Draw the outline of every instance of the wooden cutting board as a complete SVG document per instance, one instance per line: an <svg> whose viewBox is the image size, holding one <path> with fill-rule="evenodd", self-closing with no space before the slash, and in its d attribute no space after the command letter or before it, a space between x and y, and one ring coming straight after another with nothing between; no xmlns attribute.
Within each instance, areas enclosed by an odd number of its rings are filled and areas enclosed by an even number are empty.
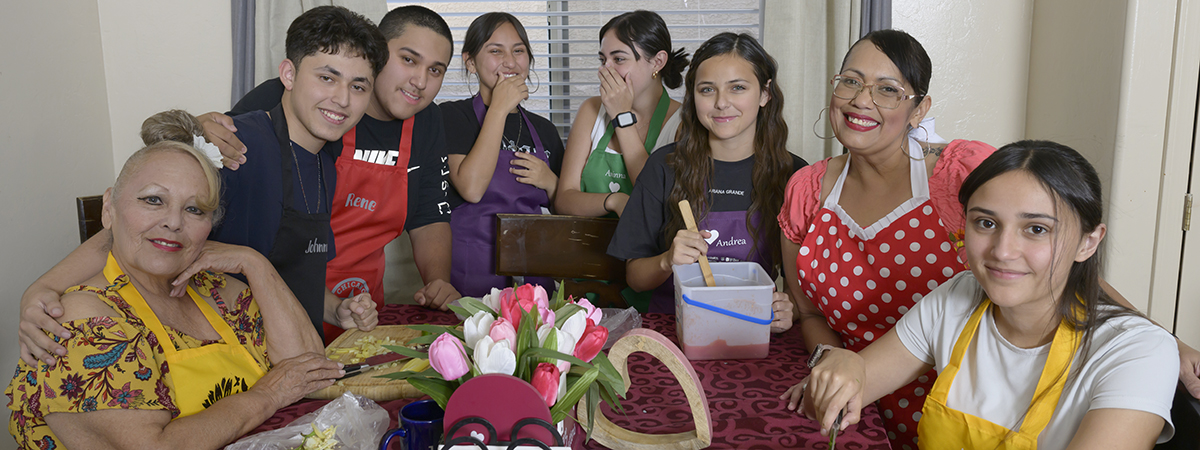
<svg viewBox="0 0 1200 450"><path fill-rule="evenodd" d="M405 359L394 367L372 369L353 377L342 380L332 386L309 394L306 398L317 399L334 399L349 391L369 398L377 402L388 401L403 398L417 398L426 395L404 380L394 380L375 377L400 371ZM403 325L381 325L368 332L356 329L348 330L333 341L326 349L326 355L334 355L333 360L347 364L352 363L353 355L348 353L335 354L333 350L341 348L353 348L359 339L369 336L373 336L379 339L390 338L399 343L405 343L414 338L421 336L422 332Z"/></svg>

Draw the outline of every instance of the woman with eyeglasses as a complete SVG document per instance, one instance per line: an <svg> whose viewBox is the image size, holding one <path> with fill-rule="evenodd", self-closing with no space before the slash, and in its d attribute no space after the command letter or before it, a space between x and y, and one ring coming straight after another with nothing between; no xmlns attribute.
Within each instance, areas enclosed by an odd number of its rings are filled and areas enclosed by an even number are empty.
<svg viewBox="0 0 1200 450"><path fill-rule="evenodd" d="M938 285L966 268L960 250L964 218L956 195L965 177L995 149L982 142L957 140L944 144L923 143L912 137L933 102L927 93L932 69L930 59L918 41L902 31L880 29L861 38L846 55L840 73L834 77L828 115L834 134L849 153L823 160L797 172L789 182L779 218L784 269L790 296L796 301L797 320L809 351L818 355L829 347L846 348L857 352L890 330L901 316ZM912 383L880 399L880 409L894 449L916 448L917 419L937 372L930 370Z"/></svg>

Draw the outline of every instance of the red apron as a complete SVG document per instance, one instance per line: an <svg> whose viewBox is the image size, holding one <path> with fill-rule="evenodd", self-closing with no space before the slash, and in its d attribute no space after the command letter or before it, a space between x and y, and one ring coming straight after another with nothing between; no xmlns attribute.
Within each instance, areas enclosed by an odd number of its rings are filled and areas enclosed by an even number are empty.
<svg viewBox="0 0 1200 450"><path fill-rule="evenodd" d="M926 294L964 268L930 199L926 164L918 161L910 163L910 178L913 197L871 226L863 230L840 206L839 200L850 163L848 159L846 165L821 209L815 215L797 257L797 268L801 289L824 314L832 329L840 334L845 347L857 352L890 330L899 318ZM893 449L916 448L917 424L925 395L931 388L937 371L931 370L912 383L879 400ZM910 144L910 148L919 152L921 147Z"/></svg>
<svg viewBox="0 0 1200 450"><path fill-rule="evenodd" d="M386 150L356 149L357 125L342 137L343 151L336 164L338 179L333 202L331 224L337 247L336 257L327 263L326 284L333 293L342 299L362 293L370 293L377 306L384 304L383 280L385 265L384 246L403 233L408 205L408 163L410 158L415 117L403 121L399 147L396 153ZM342 333L341 328L325 323L325 338L327 343Z"/></svg>

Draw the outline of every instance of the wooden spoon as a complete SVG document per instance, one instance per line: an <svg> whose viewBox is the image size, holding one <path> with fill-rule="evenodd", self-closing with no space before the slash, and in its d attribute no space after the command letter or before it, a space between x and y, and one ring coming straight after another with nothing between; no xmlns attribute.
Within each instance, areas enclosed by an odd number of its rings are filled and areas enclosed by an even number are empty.
<svg viewBox="0 0 1200 450"><path fill-rule="evenodd" d="M699 232L694 215L690 206L690 202L687 199L679 201L679 205L683 220L689 231ZM708 260L705 255L700 255L699 261L701 269L707 287L715 287L715 280Z"/></svg>

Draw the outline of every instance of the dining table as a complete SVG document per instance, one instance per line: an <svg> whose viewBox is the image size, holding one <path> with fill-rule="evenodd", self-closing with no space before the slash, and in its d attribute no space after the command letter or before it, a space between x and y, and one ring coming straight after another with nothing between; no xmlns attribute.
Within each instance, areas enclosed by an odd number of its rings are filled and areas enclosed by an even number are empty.
<svg viewBox="0 0 1200 450"><path fill-rule="evenodd" d="M819 433L818 424L787 408L779 396L789 387L801 381L809 372L806 362L809 356L798 328L794 326L788 331L771 335L767 357L760 359L690 361L707 398L712 430L711 449L828 449L829 438ZM682 388L666 365L645 353L634 353L626 360L631 382L619 413L602 404L603 413L615 424L629 430L649 434L683 433L695 428L690 407ZM836 447L843 449L889 449L890 445L877 406L872 403L863 408L861 421L842 430L836 441ZM433 324L438 325L455 325L461 322L453 312L428 309L420 306L388 304L379 309L379 324L386 325ZM311 400L305 399L281 409L249 434L280 428L326 404L328 400ZM642 327L657 331L677 345L675 316L650 313L642 315ZM392 429L396 426L396 411L418 398L384 401L379 404L390 414ZM572 449L593 449L606 448L594 440L584 440L582 430L577 428L572 444Z"/></svg>

